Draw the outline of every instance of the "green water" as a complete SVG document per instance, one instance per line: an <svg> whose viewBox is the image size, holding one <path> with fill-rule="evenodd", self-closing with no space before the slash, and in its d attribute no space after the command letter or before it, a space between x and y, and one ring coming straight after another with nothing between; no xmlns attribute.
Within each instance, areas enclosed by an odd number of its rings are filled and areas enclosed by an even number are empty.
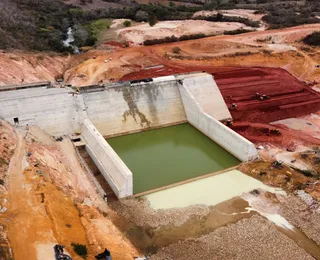
<svg viewBox="0 0 320 260"><path fill-rule="evenodd" d="M189 124L182 124L174 126L111 138L107 139L108 142L132 172L133 174L133 190L134 194L140 193L146 191L182 181L202 175L214 172L237 165L240 161L228 152Z"/></svg>

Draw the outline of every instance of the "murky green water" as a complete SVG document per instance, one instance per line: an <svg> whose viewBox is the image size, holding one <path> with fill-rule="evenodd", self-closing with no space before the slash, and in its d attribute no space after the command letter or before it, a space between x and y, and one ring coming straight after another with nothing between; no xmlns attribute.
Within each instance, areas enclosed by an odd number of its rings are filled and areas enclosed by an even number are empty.
<svg viewBox="0 0 320 260"><path fill-rule="evenodd" d="M240 161L189 124L183 124L174 126L132 134L106 139L109 143L132 172L133 174L133 180L134 194L139 193L182 181L202 175L214 172L237 165Z"/></svg>

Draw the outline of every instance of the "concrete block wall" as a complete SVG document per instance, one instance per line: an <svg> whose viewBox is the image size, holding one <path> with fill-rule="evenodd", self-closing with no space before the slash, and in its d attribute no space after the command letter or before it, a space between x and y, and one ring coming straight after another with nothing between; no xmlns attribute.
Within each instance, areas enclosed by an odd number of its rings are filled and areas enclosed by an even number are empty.
<svg viewBox="0 0 320 260"><path fill-rule="evenodd" d="M106 180L107 180L109 184L118 198L121 198L133 195L133 184L132 173L104 138L90 121L89 119L84 119L83 124L81 130L81 135L86 143L86 150L97 166Z"/></svg>
<svg viewBox="0 0 320 260"><path fill-rule="evenodd" d="M179 84L179 88L183 102L186 115L189 123L205 134L210 138L228 151L236 157L242 161L250 161L258 158L258 154L253 143L244 138L205 112L195 98L190 90L186 87L183 83Z"/></svg>
<svg viewBox="0 0 320 260"><path fill-rule="evenodd" d="M14 123L14 118L19 118L19 125L36 125L43 129L50 134L55 136L69 134L73 133L80 130L81 123L83 119L83 103L80 96L70 94L67 89L51 88L32 88L30 89L1 92L0 99L0 117L12 124Z"/></svg>
<svg viewBox="0 0 320 260"><path fill-rule="evenodd" d="M194 98L201 107L203 111L212 117L220 121L232 118L232 117L228 108L215 81L214 80L212 75L205 73L191 73L193 74L182 75L178 75L177 79L183 80L183 84L192 94Z"/></svg>
<svg viewBox="0 0 320 260"><path fill-rule="evenodd" d="M161 78L157 78L158 82L141 83L130 86L111 87L104 91L87 93L82 94L87 112L88 117L91 121L104 136L118 135L142 130L150 127L152 128L186 122L186 118L178 87L175 79L161 82Z"/></svg>

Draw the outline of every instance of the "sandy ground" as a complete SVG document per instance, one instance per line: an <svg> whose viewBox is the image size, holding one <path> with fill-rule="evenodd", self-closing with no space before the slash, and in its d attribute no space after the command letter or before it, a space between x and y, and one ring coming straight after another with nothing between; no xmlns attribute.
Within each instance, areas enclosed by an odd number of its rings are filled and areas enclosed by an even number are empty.
<svg viewBox="0 0 320 260"><path fill-rule="evenodd" d="M185 20L183 21L162 21L158 23L152 27L147 23L146 23L128 28L121 29L117 31L118 35L122 38L128 41L138 44L142 44L146 40L156 39L174 36L177 37L184 35L203 33L207 35L217 34L221 34L225 31L229 31L234 30L241 28L248 29L253 29L241 23L213 22L202 21L192 20Z"/></svg>
<svg viewBox="0 0 320 260"><path fill-rule="evenodd" d="M272 122L272 124L277 125L283 125L291 129L301 131L314 137L320 139L320 112L319 112L301 117L295 118L289 118L282 120Z"/></svg>

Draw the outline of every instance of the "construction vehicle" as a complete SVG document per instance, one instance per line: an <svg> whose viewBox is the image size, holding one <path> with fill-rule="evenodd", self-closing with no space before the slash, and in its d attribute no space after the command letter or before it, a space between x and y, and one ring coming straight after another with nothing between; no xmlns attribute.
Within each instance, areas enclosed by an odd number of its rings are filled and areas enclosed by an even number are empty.
<svg viewBox="0 0 320 260"><path fill-rule="evenodd" d="M101 260L112 260L111 254L109 250L105 248L105 251L104 252L99 254L96 256L95 257L96 259Z"/></svg>
<svg viewBox="0 0 320 260"><path fill-rule="evenodd" d="M259 100L260 101L269 100L270 98L270 96L266 95L261 95L261 94L257 92L255 95L255 98Z"/></svg>
<svg viewBox="0 0 320 260"><path fill-rule="evenodd" d="M276 129L271 129L270 132L271 134L276 135L281 135L281 134L280 130Z"/></svg>
<svg viewBox="0 0 320 260"><path fill-rule="evenodd" d="M234 110L237 109L237 105L234 103L232 103L229 108L230 110Z"/></svg>
<svg viewBox="0 0 320 260"><path fill-rule="evenodd" d="M230 127L234 124L233 123L232 119L228 119L228 120L223 121L223 124L229 127Z"/></svg>
<svg viewBox="0 0 320 260"><path fill-rule="evenodd" d="M273 161L272 163L272 167L277 169L281 169L285 166L283 166L283 161L279 160L280 161Z"/></svg>
<svg viewBox="0 0 320 260"><path fill-rule="evenodd" d="M64 247L61 245L58 244L54 246L55 258L57 260L71 260L73 259L69 256L65 254L64 253Z"/></svg>

